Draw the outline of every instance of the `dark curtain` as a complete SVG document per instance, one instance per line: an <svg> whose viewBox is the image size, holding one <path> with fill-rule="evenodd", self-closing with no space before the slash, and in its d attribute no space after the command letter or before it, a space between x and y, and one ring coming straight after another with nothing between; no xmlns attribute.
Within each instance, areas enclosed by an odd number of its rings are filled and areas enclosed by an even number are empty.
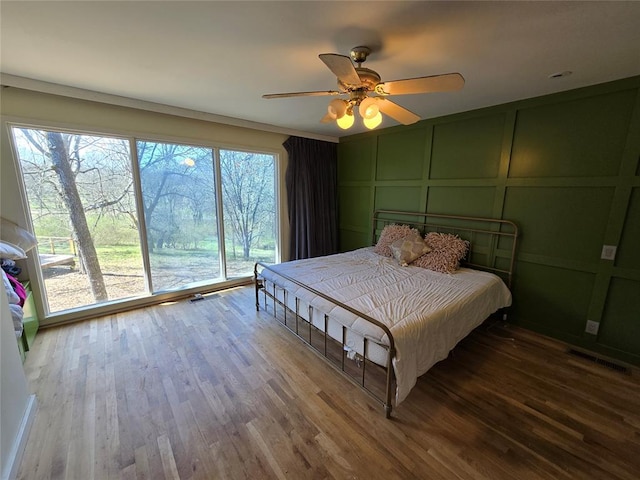
<svg viewBox="0 0 640 480"><path fill-rule="evenodd" d="M288 153L288 165L286 173L286 182L288 202L288 212L290 227L290 260L321 256L336 253L338 249L337 188L337 144L329 142L291 136L283 144Z"/></svg>

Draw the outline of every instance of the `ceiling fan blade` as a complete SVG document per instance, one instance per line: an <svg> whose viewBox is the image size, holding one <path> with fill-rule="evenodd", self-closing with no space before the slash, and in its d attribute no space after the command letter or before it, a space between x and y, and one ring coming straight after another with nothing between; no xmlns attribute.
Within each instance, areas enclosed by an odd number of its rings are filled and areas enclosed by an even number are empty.
<svg viewBox="0 0 640 480"><path fill-rule="evenodd" d="M339 81L347 85L354 86L358 86L362 83L358 74L350 58L346 56L337 54L320 54L319 57L335 75Z"/></svg>
<svg viewBox="0 0 640 480"><path fill-rule="evenodd" d="M261 97L267 99L280 98L294 97L307 96L329 96L340 95L344 92L332 91L310 91L308 92L293 92L287 93L265 94Z"/></svg>
<svg viewBox="0 0 640 480"><path fill-rule="evenodd" d="M449 74L421 77L380 83L376 88L376 93L383 95L396 95L441 92L460 90L464 85L465 81L463 76L458 73L449 73Z"/></svg>
<svg viewBox="0 0 640 480"><path fill-rule="evenodd" d="M398 105L391 101L381 97L375 97L380 111L399 122L405 125L409 125L415 123L420 120L420 117L407 109Z"/></svg>

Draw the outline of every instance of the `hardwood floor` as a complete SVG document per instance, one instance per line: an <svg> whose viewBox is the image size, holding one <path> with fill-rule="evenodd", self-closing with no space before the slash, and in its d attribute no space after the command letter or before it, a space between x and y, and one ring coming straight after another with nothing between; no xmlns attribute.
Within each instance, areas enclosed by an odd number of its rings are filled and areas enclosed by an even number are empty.
<svg viewBox="0 0 640 480"><path fill-rule="evenodd" d="M577 479L637 479L640 468L640 382L637 369L630 376L566 353L566 346L515 327L480 327L462 342L447 359L430 370L388 420L377 402L336 373L267 313L255 311L252 287L244 287L208 296L205 301L175 303L40 331L24 367L40 405L18 477L24 479L246 479Z"/></svg>

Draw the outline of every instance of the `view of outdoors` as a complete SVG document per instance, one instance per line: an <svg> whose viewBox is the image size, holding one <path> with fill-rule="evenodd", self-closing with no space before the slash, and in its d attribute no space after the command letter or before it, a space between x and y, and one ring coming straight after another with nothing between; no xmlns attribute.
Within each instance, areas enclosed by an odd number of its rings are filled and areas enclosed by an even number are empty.
<svg viewBox="0 0 640 480"><path fill-rule="evenodd" d="M218 260L218 245L213 157L211 149L153 142L138 141L137 146L147 238L150 259L153 287L156 291L177 288L186 284L220 277L220 266Z"/></svg>
<svg viewBox="0 0 640 480"><path fill-rule="evenodd" d="M275 261L276 244L275 159L273 155L138 140L135 144L138 162L132 162L129 139L13 127L13 134L38 245L38 252L50 311L55 312L112 300L218 281L251 274L254 261ZM145 276L141 239L146 237L150 269ZM141 212L136 205L136 194L141 191ZM224 257L219 247L219 238L225 238ZM133 164L138 166L138 175L134 175ZM217 231L222 222L223 232Z"/></svg>
<svg viewBox="0 0 640 480"><path fill-rule="evenodd" d="M256 258L269 262L275 262L276 237L275 160L273 155L261 154L224 150L219 150L221 175L222 199L224 215L225 249L227 268L227 277L234 277L252 274Z"/></svg>

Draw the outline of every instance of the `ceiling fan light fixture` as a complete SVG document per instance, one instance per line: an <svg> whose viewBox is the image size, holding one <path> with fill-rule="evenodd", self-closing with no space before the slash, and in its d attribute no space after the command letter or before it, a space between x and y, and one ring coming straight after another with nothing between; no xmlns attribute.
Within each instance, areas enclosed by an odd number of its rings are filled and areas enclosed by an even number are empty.
<svg viewBox="0 0 640 480"><path fill-rule="evenodd" d="M461 74L456 72L381 82L381 78L378 73L361 65L371 52L370 47L358 46L351 49L351 57L334 53L324 53L317 56L337 78L338 91L328 90L265 94L263 98L270 99L291 97L348 95L348 100L334 99L327 105L327 112L319 122L326 124L335 121L341 129L349 129L354 123L355 106L367 129L373 129L382 123L382 114L404 125L412 125L421 119L418 115L392 101L388 100L388 96L458 91L464 86L465 80ZM571 73L562 71L559 75ZM377 95L369 98L369 94Z"/></svg>
<svg viewBox="0 0 640 480"><path fill-rule="evenodd" d="M374 119L379 113L379 107L376 102L375 98L367 97L360 103L359 108L359 112L362 118L366 120L367 119Z"/></svg>
<svg viewBox="0 0 640 480"><path fill-rule="evenodd" d="M382 116L380 112L378 111L376 115L371 118L364 118L363 120L363 124L370 130L375 128L381 124L382 120Z"/></svg>
<svg viewBox="0 0 640 480"><path fill-rule="evenodd" d="M337 125L342 129L349 129L354 123L355 118L352 112L346 112L344 115L336 120Z"/></svg>
<svg viewBox="0 0 640 480"><path fill-rule="evenodd" d="M342 99L333 99L329 104L327 108L328 114L334 119L338 119L342 118L345 114L347 110L347 102Z"/></svg>

